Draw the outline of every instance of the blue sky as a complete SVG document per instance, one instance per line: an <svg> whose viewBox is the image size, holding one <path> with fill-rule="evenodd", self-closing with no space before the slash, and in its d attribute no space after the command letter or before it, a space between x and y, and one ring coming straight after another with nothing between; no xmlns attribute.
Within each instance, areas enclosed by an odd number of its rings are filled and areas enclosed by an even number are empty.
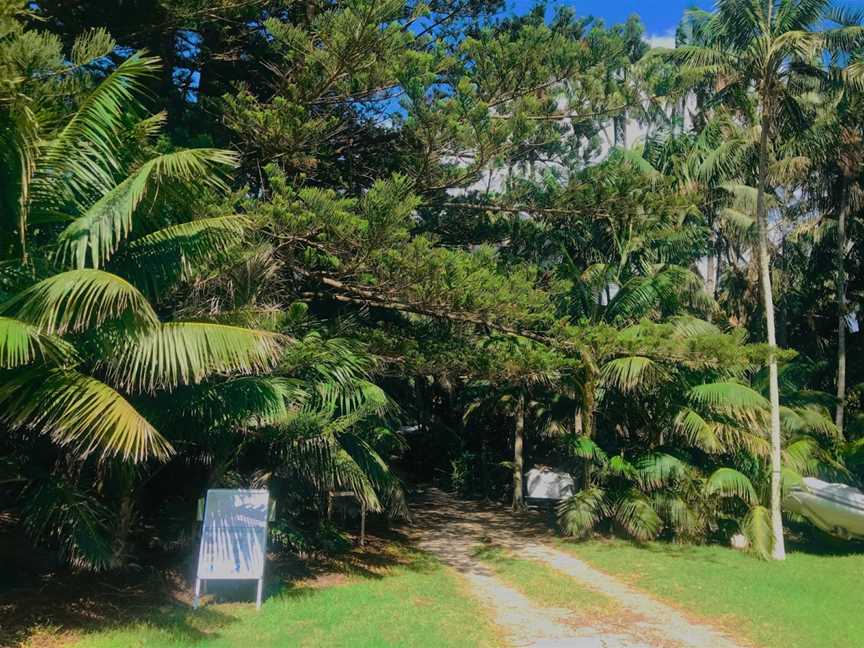
<svg viewBox="0 0 864 648"><path fill-rule="evenodd" d="M663 43L657 41L662 38L671 38L674 34L674 30L685 10L694 5L708 10L714 5L713 0L557 0L557 2L550 0L549 7L563 5L574 7L578 15L590 15L601 18L608 24L623 22L632 13L638 13L646 27L646 36L658 45L671 46L671 42ZM507 0L508 8L520 14L526 11L534 4L531 0Z"/></svg>

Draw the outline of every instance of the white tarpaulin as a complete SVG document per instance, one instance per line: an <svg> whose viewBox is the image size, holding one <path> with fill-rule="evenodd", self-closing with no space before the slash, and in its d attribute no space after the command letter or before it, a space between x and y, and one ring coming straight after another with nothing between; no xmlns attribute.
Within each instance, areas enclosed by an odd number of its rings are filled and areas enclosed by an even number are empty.
<svg viewBox="0 0 864 648"><path fill-rule="evenodd" d="M558 500L572 496L574 491L574 485L572 477L566 472L557 471L548 467L536 467L526 473L527 498Z"/></svg>
<svg viewBox="0 0 864 648"><path fill-rule="evenodd" d="M804 516L824 531L840 536L864 538L864 493L856 488L843 484L825 482L814 478L805 478L802 486L794 488L784 500L783 507L787 510Z"/></svg>
<svg viewBox="0 0 864 648"><path fill-rule="evenodd" d="M259 606L264 567L266 544L269 495L267 490L244 490L212 489L207 492L198 565L196 589L196 606L201 581L223 579L243 579L258 580L258 602Z"/></svg>

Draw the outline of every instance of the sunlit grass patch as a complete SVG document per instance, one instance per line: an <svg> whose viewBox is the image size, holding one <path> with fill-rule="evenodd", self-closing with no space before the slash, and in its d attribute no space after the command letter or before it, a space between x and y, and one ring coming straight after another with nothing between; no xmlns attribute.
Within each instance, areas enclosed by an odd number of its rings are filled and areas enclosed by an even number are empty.
<svg viewBox="0 0 864 648"><path fill-rule="evenodd" d="M861 585L864 580L864 555L819 555L791 551L783 563L762 561L741 552L718 546L699 546L652 543L642 546L615 540L578 543L560 541L560 547L597 567L731 632L735 635L765 648L844 648L864 645L864 616L861 611Z"/></svg>
<svg viewBox="0 0 864 648"><path fill-rule="evenodd" d="M427 555L404 549L394 549L403 560L394 567L349 576L341 585L313 588L300 586L269 597L259 612L250 604L211 604L198 611L182 608L155 610L145 621L90 633L72 644L76 648L188 648L200 646L210 648L247 648L343 646L361 648L415 647L491 647L504 645L481 605L468 594L463 583L454 572Z"/></svg>
<svg viewBox="0 0 864 648"><path fill-rule="evenodd" d="M498 546L490 544L477 546L473 555L490 568L503 581L540 605L547 607L561 608L572 611L577 619L590 618L596 621L603 617L612 616L620 607L618 602L601 593L581 585L572 578L541 562L519 558Z"/></svg>

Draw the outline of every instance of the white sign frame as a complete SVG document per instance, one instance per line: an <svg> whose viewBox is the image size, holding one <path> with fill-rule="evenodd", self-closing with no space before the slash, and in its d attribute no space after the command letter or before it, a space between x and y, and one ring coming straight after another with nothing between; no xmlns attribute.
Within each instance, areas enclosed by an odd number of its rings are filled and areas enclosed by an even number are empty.
<svg viewBox="0 0 864 648"><path fill-rule="evenodd" d="M269 492L265 489L209 489L206 496L196 579L193 607L199 608L201 591L207 580L257 580L256 608L261 608L269 506Z"/></svg>

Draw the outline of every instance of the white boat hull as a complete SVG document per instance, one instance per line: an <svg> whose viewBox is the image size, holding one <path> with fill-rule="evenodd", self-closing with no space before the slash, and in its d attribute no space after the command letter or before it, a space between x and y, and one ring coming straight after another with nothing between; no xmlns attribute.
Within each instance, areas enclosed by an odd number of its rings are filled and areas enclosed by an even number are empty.
<svg viewBox="0 0 864 648"><path fill-rule="evenodd" d="M783 502L783 508L788 511L802 515L819 528L834 535L847 538L864 538L864 492L847 485L826 482L813 478L805 478L802 486L793 489Z"/></svg>

